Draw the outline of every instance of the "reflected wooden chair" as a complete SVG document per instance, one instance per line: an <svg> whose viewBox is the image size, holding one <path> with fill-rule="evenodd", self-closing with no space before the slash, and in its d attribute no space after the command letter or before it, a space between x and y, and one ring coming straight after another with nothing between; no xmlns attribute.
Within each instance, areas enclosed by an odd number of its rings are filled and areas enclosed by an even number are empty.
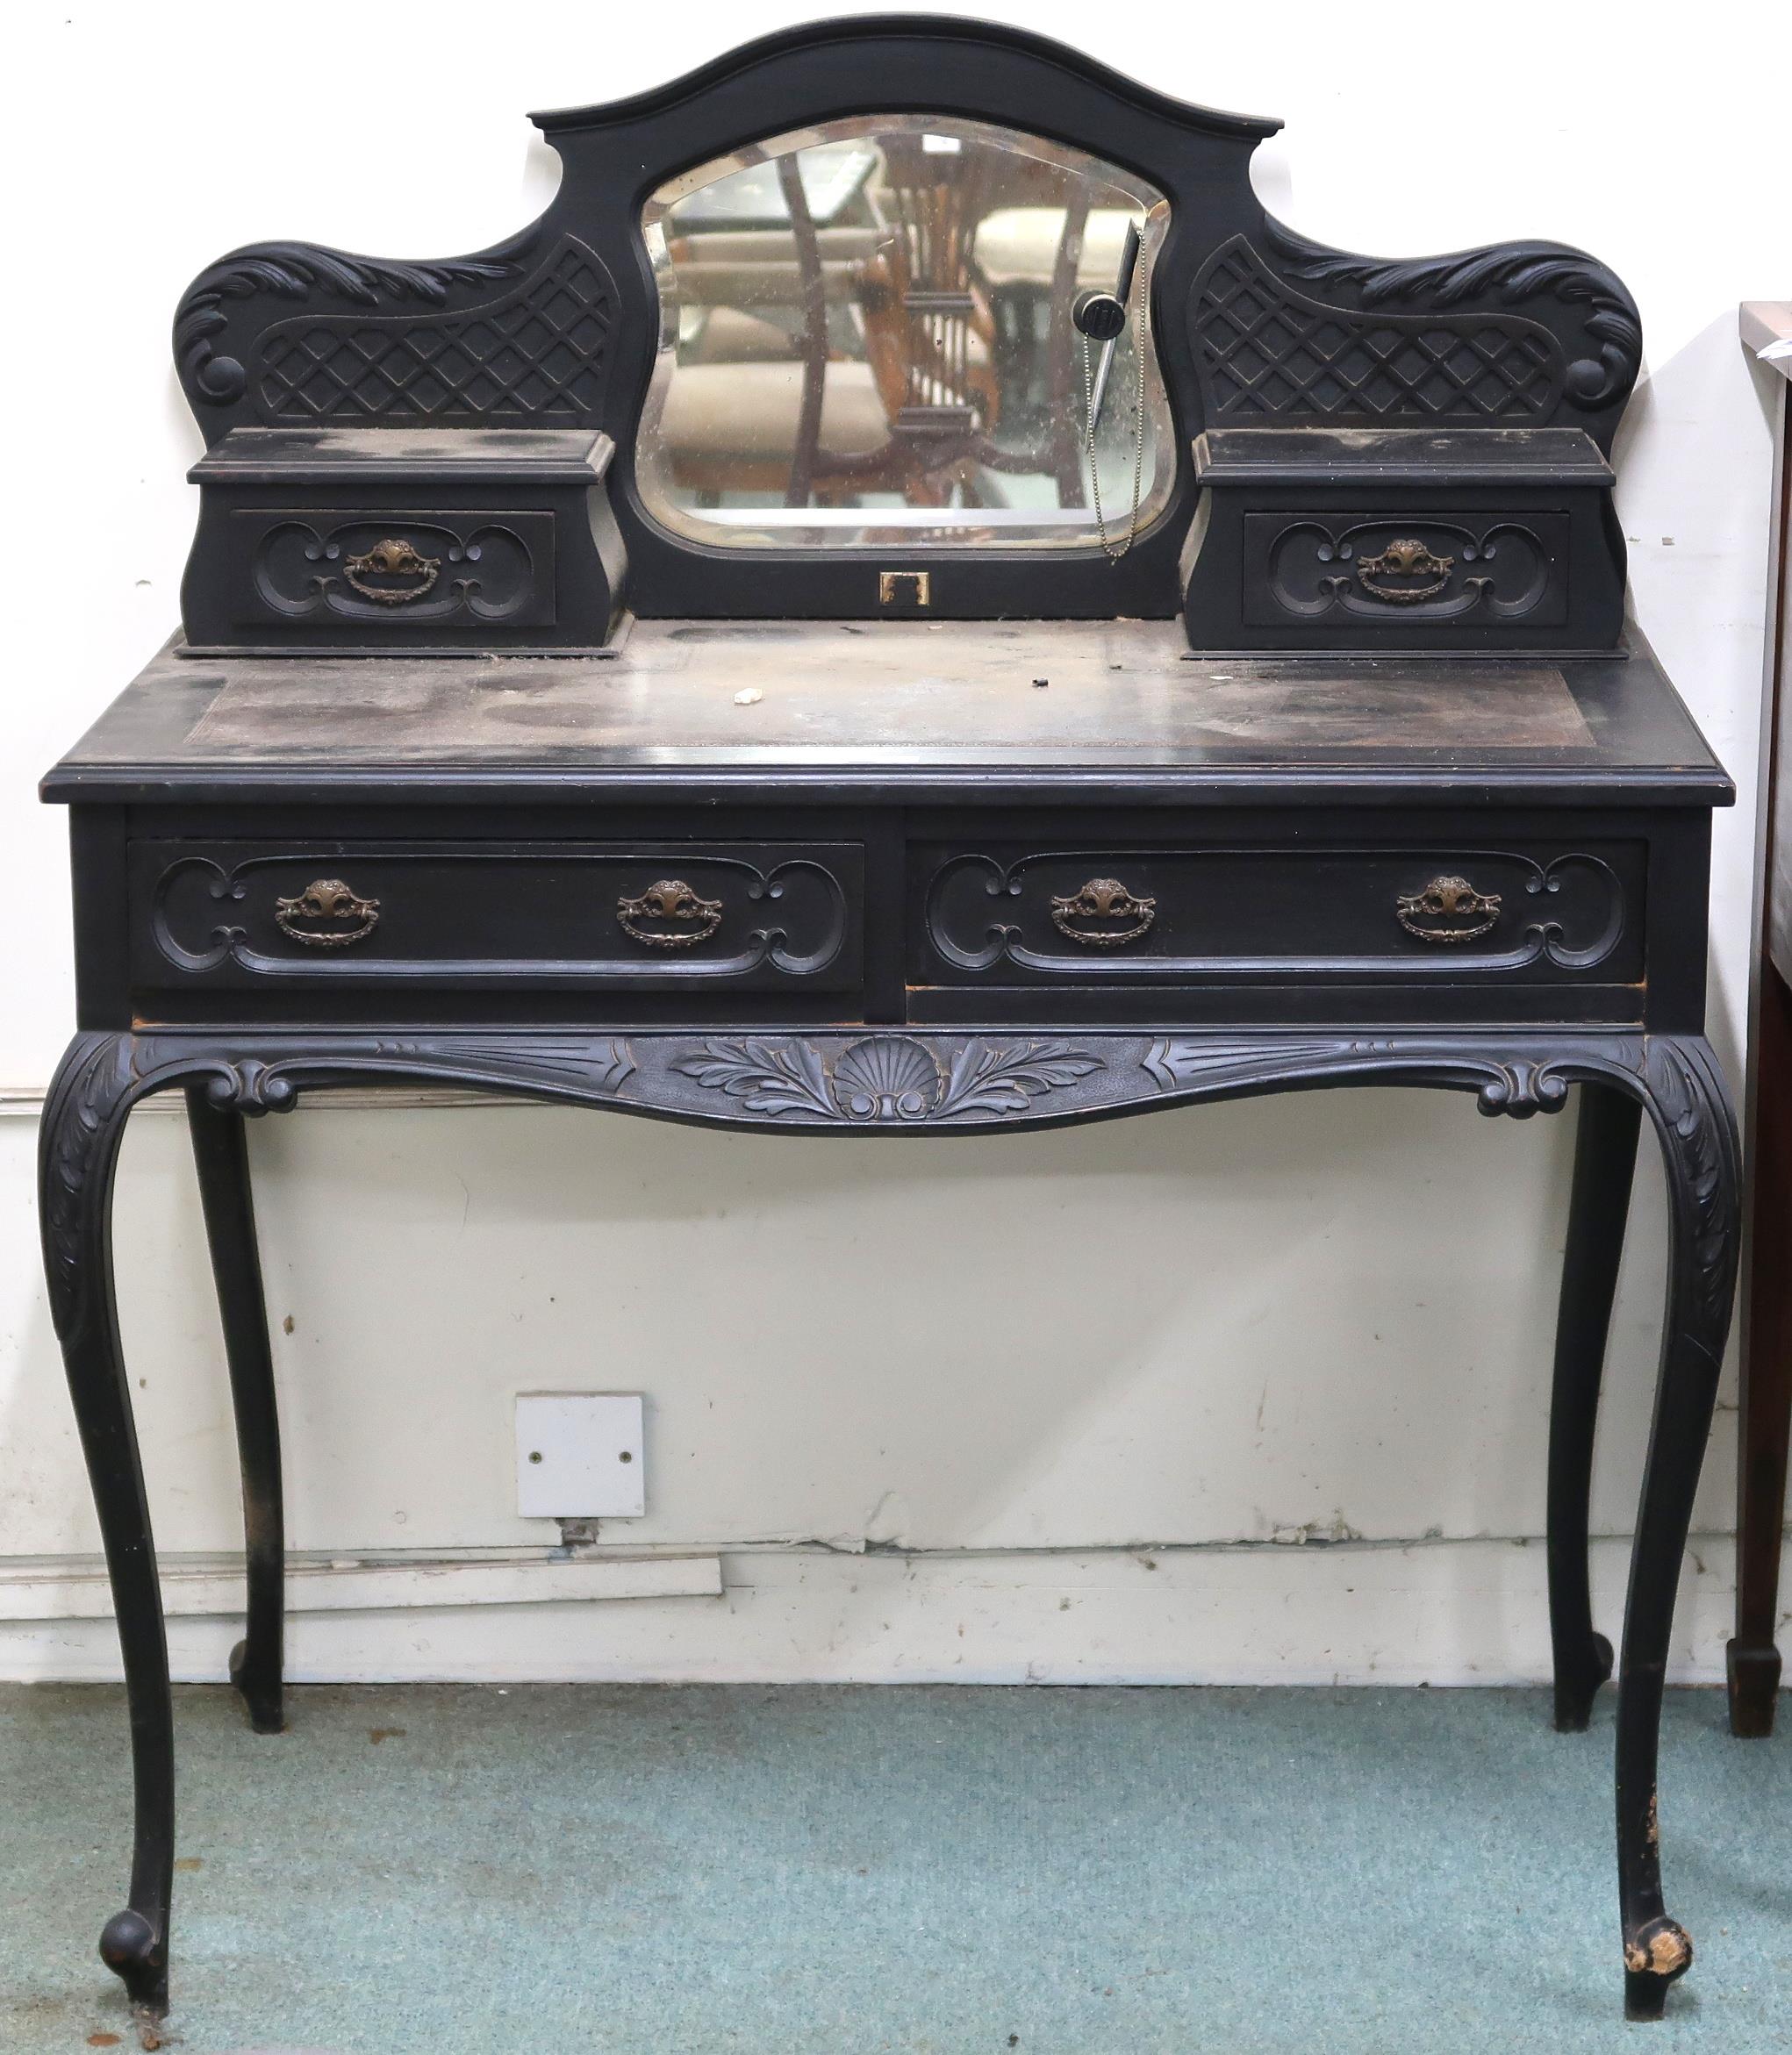
<svg viewBox="0 0 1792 2055"><path fill-rule="evenodd" d="M1041 471L1039 449L1006 450L999 437L1004 395L996 316L978 252L987 223L1006 215L1008 243L1021 215L1030 244L1050 238L1048 304L1061 313L1064 346L1047 352L1057 370L1043 411L1046 469L1061 505L1084 505L1081 438L1072 377L1068 314L1084 263L1088 200L1077 182L1053 177L1041 206L991 208L1012 190L1014 168L975 150L941 152L917 135L884 138L885 178L877 190L882 228L817 227L793 156L778 165L790 227L677 237L670 246L684 306L703 310L699 329L681 345L660 419L677 481L709 505L730 492L776 497L792 509L888 494L912 506L1001 505L1000 475ZM842 311L858 333L862 359L839 347L835 326Z"/></svg>

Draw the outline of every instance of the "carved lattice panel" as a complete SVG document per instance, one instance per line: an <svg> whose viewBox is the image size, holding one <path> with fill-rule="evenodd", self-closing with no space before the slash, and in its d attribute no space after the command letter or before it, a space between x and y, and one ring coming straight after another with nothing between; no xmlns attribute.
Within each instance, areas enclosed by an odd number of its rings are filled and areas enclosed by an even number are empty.
<svg viewBox="0 0 1792 2055"><path fill-rule="evenodd" d="M1561 349L1549 330L1522 317L1484 313L1409 318L1358 312L1306 299L1273 275L1242 236L1216 252L1192 289L1192 324L1208 421L1265 417L1385 419L1404 417L1530 422L1549 419L1562 395Z"/></svg>
<svg viewBox="0 0 1792 2055"><path fill-rule="evenodd" d="M269 327L260 340L256 390L263 417L279 422L597 424L617 311L613 283L599 256L570 236L534 275L507 297L451 313L387 317L302 317Z"/></svg>

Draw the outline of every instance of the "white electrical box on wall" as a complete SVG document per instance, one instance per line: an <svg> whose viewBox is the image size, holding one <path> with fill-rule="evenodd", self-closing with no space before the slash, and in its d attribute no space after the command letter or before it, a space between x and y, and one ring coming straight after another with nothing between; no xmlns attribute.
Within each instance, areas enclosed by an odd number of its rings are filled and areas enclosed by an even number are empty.
<svg viewBox="0 0 1792 2055"><path fill-rule="evenodd" d="M528 1518L641 1517L644 1513L643 1398L638 1394L550 1393L518 1394L516 1404L518 1500L520 1515Z"/></svg>

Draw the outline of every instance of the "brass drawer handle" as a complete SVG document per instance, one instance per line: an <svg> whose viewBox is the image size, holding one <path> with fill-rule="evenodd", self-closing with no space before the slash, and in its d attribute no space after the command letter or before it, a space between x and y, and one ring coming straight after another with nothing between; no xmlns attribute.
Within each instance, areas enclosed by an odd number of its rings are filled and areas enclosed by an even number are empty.
<svg viewBox="0 0 1792 2055"><path fill-rule="evenodd" d="M1500 895L1482 894L1460 877L1449 876L1435 878L1418 893L1398 897L1396 914L1403 928L1423 941L1447 943L1475 939L1491 931L1498 918L1502 903Z"/></svg>
<svg viewBox="0 0 1792 2055"><path fill-rule="evenodd" d="M376 543L363 555L347 558L343 571L353 589L365 598L387 605L405 605L424 597L437 582L441 559L424 557L407 540L389 537ZM402 577L419 581L401 586L366 583L369 574L377 577Z"/></svg>
<svg viewBox="0 0 1792 2055"><path fill-rule="evenodd" d="M1086 946L1115 947L1143 936L1156 920L1156 898L1136 896L1116 878L1097 878L1088 881L1073 895L1051 899L1052 920L1060 931L1072 940ZM1122 925L1079 926L1078 921L1115 923Z"/></svg>
<svg viewBox="0 0 1792 2055"><path fill-rule="evenodd" d="M1396 605L1417 602L1440 594L1446 588L1455 559L1433 553L1421 540L1404 538L1390 541L1381 554L1358 561L1356 572L1362 587L1375 598ZM1423 584L1388 584L1389 579L1423 579Z"/></svg>
<svg viewBox="0 0 1792 2055"><path fill-rule="evenodd" d="M631 938L649 946L673 949L689 947L709 937L720 924L723 903L701 898L683 880L672 879L656 882L637 898L623 896L618 899L618 923ZM684 924L670 928L648 927L637 924L644 920L660 920Z"/></svg>
<svg viewBox="0 0 1792 2055"><path fill-rule="evenodd" d="M276 921L284 934L305 946L326 948L344 947L365 938L380 921L380 902L362 898L340 879L316 879L297 896L276 899ZM305 920L334 923L326 927L301 926Z"/></svg>

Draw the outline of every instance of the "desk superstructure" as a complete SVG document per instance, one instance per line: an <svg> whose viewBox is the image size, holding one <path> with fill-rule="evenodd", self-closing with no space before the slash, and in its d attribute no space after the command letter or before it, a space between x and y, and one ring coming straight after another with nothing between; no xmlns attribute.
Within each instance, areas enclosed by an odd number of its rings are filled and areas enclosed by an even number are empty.
<svg viewBox="0 0 1792 2055"><path fill-rule="evenodd" d="M196 282L176 321L182 376L211 442L184 628L46 780L74 832L80 1022L43 1122L43 1230L54 1306L104 1533L129 1684L138 1808L131 1891L101 1950L147 2014L168 2003L174 1828L171 1709L159 1589L111 1283L110 1191L124 1121L148 1092L187 1094L244 1461L248 1624L231 1671L258 1729L283 1723L278 1428L242 1125L321 1085L422 1080L791 1135L988 1133L1329 1084L1444 1086L1515 1118L1578 1105L1578 1147L1555 1371L1548 1497L1557 1724L1580 1729L1613 1658L1589 1612L1586 1511L1601 1368L1640 1126L1659 1140L1672 1214L1664 1350L1619 1672L1617 1829L1627 2004L1654 2017L1692 1950L1660 1895L1653 1765L1675 1584L1731 1314L1738 1192L1734 1126L1703 1029L1710 814L1732 790L1641 638L1616 625L1623 575L1606 461L1640 345L1623 286L1580 252L1521 244L1401 267L1320 250L1263 217L1243 168L1265 124L1184 108L1025 34L929 19L804 29L621 107L543 118L569 175L545 220L482 257L417 267L281 245L235 254ZM901 115L828 124L869 75ZM1193 646L1201 620L1229 623L1231 646Z"/></svg>

